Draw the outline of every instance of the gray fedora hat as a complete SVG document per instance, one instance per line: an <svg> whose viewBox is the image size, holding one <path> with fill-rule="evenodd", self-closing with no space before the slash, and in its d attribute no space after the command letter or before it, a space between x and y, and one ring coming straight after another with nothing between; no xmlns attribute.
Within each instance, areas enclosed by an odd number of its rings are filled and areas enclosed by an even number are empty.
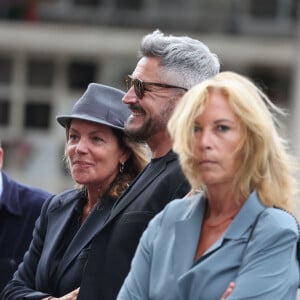
<svg viewBox="0 0 300 300"><path fill-rule="evenodd" d="M122 99L125 94L123 91L105 85L94 83L90 83L87 89L82 96L74 105L72 111L70 115L60 115L56 116L56 119L61 126L67 127L71 120L72 119L77 119L86 120L105 125L112 127L117 129L124 130L124 125L127 119L131 113L125 104L122 103Z"/></svg>

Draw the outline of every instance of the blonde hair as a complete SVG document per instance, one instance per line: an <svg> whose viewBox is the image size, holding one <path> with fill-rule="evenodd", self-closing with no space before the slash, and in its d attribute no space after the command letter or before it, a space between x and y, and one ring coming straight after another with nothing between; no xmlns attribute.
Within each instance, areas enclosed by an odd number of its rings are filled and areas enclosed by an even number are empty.
<svg viewBox="0 0 300 300"><path fill-rule="evenodd" d="M292 159L287 150L287 141L281 137L278 131L279 121L275 115L285 115L284 111L272 103L264 93L247 78L232 72L221 72L214 77L203 82L190 89L182 98L168 124L168 128L174 141L174 151L178 153L182 168L193 189L204 191L206 187L199 176L192 150L193 132L195 120L204 110L210 94L214 91L218 91L227 99L230 106L241 122L243 133L242 143L239 150L242 156L241 164L233 182L233 187L245 200L252 191L256 190L262 202L267 206L277 206L291 210L290 201L296 190L296 182L292 172Z"/></svg>

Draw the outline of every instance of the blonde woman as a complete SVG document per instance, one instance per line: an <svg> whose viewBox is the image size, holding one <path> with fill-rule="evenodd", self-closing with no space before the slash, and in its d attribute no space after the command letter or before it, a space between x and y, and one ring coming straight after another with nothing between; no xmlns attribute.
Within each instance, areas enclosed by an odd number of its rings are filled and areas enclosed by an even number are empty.
<svg viewBox="0 0 300 300"><path fill-rule="evenodd" d="M231 72L221 72L213 78L200 83L184 95L169 123L169 129L174 141L174 150L178 153L182 169L196 194L183 200L173 201L151 222L141 240L133 261L131 270L119 294L118 299L160 299L209 300L220 299L228 286L234 287L227 299L259 299L264 300L285 299L296 299L299 277L299 268L297 256L297 243L299 236L296 219L288 212L296 185L291 170L291 160L287 152L285 140L278 133L275 115L282 113L249 79Z"/></svg>

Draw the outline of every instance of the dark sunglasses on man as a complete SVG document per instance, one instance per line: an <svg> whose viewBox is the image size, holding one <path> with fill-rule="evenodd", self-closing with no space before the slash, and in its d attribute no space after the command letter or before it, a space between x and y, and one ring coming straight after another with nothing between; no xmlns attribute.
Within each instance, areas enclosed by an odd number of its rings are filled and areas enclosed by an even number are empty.
<svg viewBox="0 0 300 300"><path fill-rule="evenodd" d="M152 91L148 88L151 86L156 86L164 88L173 88L182 89L186 91L188 90L185 88L173 85L159 83L149 82L145 82L140 79L136 78L134 79L129 75L128 74L125 78L125 83L128 91L133 85L136 96L140 99L142 99L144 95L145 91Z"/></svg>

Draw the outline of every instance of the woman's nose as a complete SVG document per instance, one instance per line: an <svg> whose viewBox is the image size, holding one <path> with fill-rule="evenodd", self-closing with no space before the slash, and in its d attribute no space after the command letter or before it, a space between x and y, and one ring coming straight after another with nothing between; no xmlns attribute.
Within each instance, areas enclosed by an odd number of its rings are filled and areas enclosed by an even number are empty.
<svg viewBox="0 0 300 300"><path fill-rule="evenodd" d="M80 138L80 139L77 144L76 147L76 152L80 153L84 153L88 151L86 150L88 149L86 140L84 138Z"/></svg>
<svg viewBox="0 0 300 300"><path fill-rule="evenodd" d="M202 130L202 131L199 137L198 138L198 143L201 149L206 149L211 148L212 139L212 135L210 131L208 130Z"/></svg>

